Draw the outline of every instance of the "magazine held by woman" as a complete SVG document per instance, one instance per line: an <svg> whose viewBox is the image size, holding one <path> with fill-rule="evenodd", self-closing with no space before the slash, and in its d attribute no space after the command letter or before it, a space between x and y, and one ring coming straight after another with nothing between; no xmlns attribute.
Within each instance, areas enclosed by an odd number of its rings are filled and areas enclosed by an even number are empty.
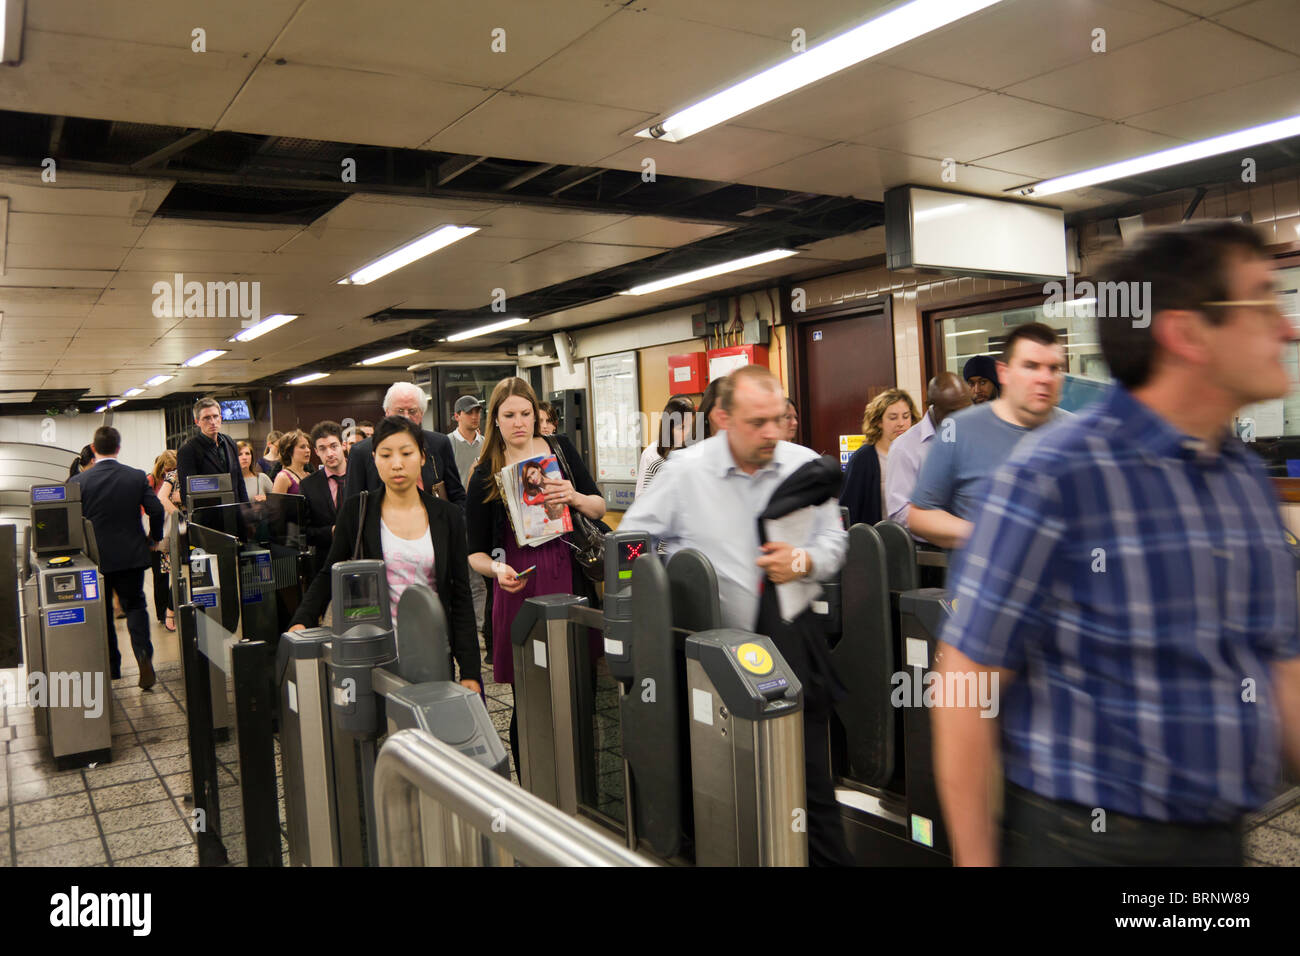
<svg viewBox="0 0 1300 956"><path fill-rule="evenodd" d="M563 480L563 476L554 454L530 459L505 468L496 476L518 545L535 547L574 529L568 505L562 502L546 502L544 484L547 479Z"/></svg>

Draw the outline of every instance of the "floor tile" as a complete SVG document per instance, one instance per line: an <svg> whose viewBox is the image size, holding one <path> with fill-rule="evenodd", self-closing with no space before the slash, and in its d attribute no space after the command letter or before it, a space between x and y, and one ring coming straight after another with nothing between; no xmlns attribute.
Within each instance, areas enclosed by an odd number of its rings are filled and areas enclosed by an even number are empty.
<svg viewBox="0 0 1300 956"><path fill-rule="evenodd" d="M1287 831L1263 825L1248 835L1246 839L1246 850L1247 854L1265 863L1276 866L1300 866L1300 837Z"/></svg>
<svg viewBox="0 0 1300 956"><path fill-rule="evenodd" d="M110 855L114 860L128 858L155 851L187 846L194 841L188 828L178 820L174 819L169 821L135 829L106 834Z"/></svg>
<svg viewBox="0 0 1300 956"><path fill-rule="evenodd" d="M42 849L38 852L24 852L20 849L17 856L17 866L87 866L106 862L103 845L97 834L91 838Z"/></svg>
<svg viewBox="0 0 1300 956"><path fill-rule="evenodd" d="M110 763L85 771L87 782L92 789L152 778L158 775L148 760L124 763Z"/></svg>
<svg viewBox="0 0 1300 956"><path fill-rule="evenodd" d="M187 754L177 755L155 759L153 762L158 774L163 777L178 773L188 772L190 768L190 758Z"/></svg>
<svg viewBox="0 0 1300 956"><path fill-rule="evenodd" d="M99 821L105 835L167 822L179 819L171 800L165 797L155 802L129 806L119 809L109 810L97 813Z"/></svg>
<svg viewBox="0 0 1300 956"><path fill-rule="evenodd" d="M92 816L84 816L75 819L65 820L33 827L13 830L12 837L16 850L20 856L29 852L99 836L99 831Z"/></svg>
<svg viewBox="0 0 1300 956"><path fill-rule="evenodd" d="M88 793L82 792L18 804L13 807L14 822L15 828L28 828L90 814L91 808Z"/></svg>
<svg viewBox="0 0 1300 956"><path fill-rule="evenodd" d="M1300 805L1273 817L1267 821L1268 825L1288 831L1300 837Z"/></svg>
<svg viewBox="0 0 1300 956"><path fill-rule="evenodd" d="M169 799L168 795L159 777L143 781L116 785L95 790L93 794L95 812L99 813Z"/></svg>
<svg viewBox="0 0 1300 956"><path fill-rule="evenodd" d="M192 776L187 772L163 776L162 782L172 797L179 798L183 795L191 792L192 786Z"/></svg>
<svg viewBox="0 0 1300 956"><path fill-rule="evenodd" d="M142 731L138 736L141 743L146 745L153 743L170 740L184 739L188 738L188 727L183 724Z"/></svg>
<svg viewBox="0 0 1300 956"><path fill-rule="evenodd" d="M14 804L86 790L84 781L81 774L54 777L43 780L37 780L12 785L9 791L9 798Z"/></svg>
<svg viewBox="0 0 1300 956"><path fill-rule="evenodd" d="M13 787L18 784L51 779L62 779L70 777L80 778L81 770L77 769L55 772L38 766L9 767L9 786Z"/></svg>
<svg viewBox="0 0 1300 956"><path fill-rule="evenodd" d="M188 756L189 752L189 744L186 738L161 741L154 743L146 743L145 747L150 757L156 760L166 757L183 755Z"/></svg>
<svg viewBox="0 0 1300 956"><path fill-rule="evenodd" d="M42 747L43 743L42 739L38 737L32 736L30 737L22 737L9 740L6 745L9 753L14 754L38 749Z"/></svg>
<svg viewBox="0 0 1300 956"><path fill-rule="evenodd" d="M114 859L114 866L119 867L197 867L197 848L193 846L187 847L182 846L175 848L146 854L125 859Z"/></svg>

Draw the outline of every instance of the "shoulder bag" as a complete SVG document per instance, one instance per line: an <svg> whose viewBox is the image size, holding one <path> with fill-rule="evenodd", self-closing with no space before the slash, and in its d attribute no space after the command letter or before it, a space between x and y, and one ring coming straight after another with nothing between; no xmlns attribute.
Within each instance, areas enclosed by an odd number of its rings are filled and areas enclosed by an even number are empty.
<svg viewBox="0 0 1300 956"><path fill-rule="evenodd" d="M565 539L574 552L574 560L586 578L596 584L604 580L605 535L612 530L602 522L593 521L584 515L574 506L570 506L569 510L573 525L570 539ZM567 479L573 484L574 473L568 464L558 441L552 442L549 436L545 439L556 456Z"/></svg>

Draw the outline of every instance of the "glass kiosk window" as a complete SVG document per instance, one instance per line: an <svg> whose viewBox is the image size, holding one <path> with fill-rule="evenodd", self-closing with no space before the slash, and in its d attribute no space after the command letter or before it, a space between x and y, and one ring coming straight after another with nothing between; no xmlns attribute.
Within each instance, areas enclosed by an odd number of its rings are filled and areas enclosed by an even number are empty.
<svg viewBox="0 0 1300 956"><path fill-rule="evenodd" d="M381 611L379 594L380 578L374 574L345 574L343 578L343 618L350 623L358 623L368 621L380 621Z"/></svg>

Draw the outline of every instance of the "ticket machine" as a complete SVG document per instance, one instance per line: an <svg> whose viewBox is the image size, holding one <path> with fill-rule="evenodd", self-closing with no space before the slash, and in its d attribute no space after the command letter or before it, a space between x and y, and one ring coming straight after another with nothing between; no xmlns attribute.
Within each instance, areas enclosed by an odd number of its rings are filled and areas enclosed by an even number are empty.
<svg viewBox="0 0 1300 956"><path fill-rule="evenodd" d="M111 695L107 626L102 575L87 555L79 485L35 485L31 489L31 574L24 585L25 643L28 678L28 698L34 709L37 733L48 738L50 752L61 769L111 760Z"/></svg>
<svg viewBox="0 0 1300 956"><path fill-rule="evenodd" d="M291 865L377 865L373 796L374 768L380 737L400 729L424 729L471 759L508 778L507 756L479 695L453 681L445 615L436 596L426 586L412 585L401 595L394 628L383 561L361 560L336 563L331 570L333 626L285 632L278 645L276 671L279 686L286 820Z"/></svg>

